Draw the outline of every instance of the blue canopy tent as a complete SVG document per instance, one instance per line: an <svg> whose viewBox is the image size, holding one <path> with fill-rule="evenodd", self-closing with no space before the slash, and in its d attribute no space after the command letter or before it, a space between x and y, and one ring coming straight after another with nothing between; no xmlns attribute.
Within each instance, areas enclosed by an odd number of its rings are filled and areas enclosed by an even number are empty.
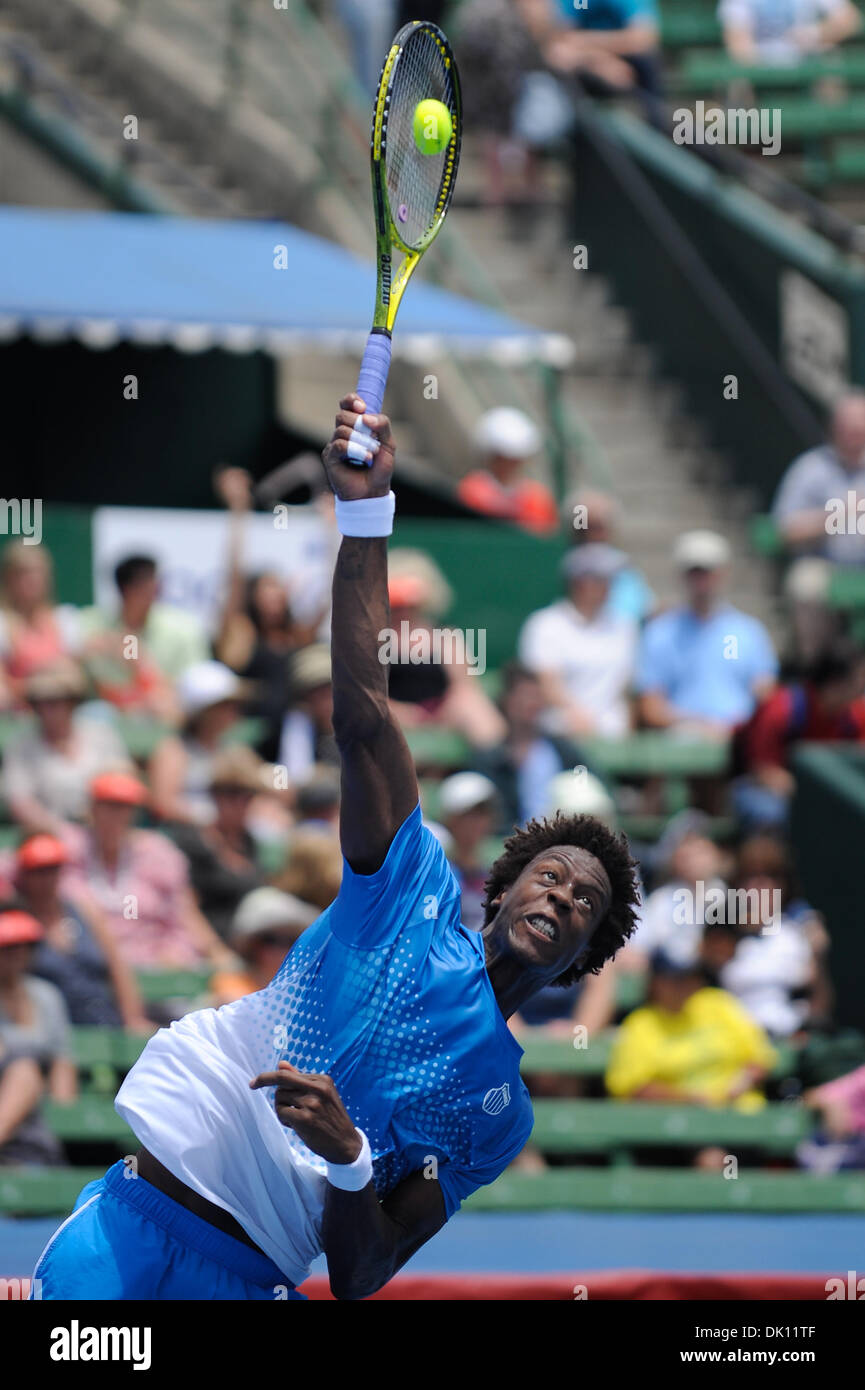
<svg viewBox="0 0 865 1390"><path fill-rule="evenodd" d="M279 356L312 349L360 353L370 325L375 283L375 267L333 244L282 223L251 221L208 221L115 212L52 211L9 207L0 209L0 342L26 336L48 343L72 339L96 349L126 341L144 345L169 345L189 353L217 347L236 352L260 350ZM461 355L485 355L513 365L532 360L563 366L572 351L569 339L543 332L421 280L412 283L399 313L394 353L429 355L443 348Z"/></svg>

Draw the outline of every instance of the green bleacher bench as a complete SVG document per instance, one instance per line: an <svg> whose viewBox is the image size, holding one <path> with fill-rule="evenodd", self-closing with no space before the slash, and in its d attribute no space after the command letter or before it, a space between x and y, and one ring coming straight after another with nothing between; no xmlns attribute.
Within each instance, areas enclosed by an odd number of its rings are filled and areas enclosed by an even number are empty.
<svg viewBox="0 0 865 1390"><path fill-rule="evenodd" d="M768 558L775 558L784 554L784 543L774 518L767 514L758 514L751 518L749 524L749 535L751 544L756 552Z"/></svg>
<svg viewBox="0 0 865 1390"><path fill-rule="evenodd" d="M149 1002L158 1002L171 999L190 999L206 992L213 970L209 969L195 970L151 971L140 970L136 972L136 979L143 998Z"/></svg>
<svg viewBox="0 0 865 1390"><path fill-rule="evenodd" d="M714 11L710 9L702 12L696 9L680 10L667 10L662 13L661 24L662 46L678 48L717 44L721 43L721 29Z"/></svg>
<svg viewBox="0 0 865 1390"><path fill-rule="evenodd" d="M460 766L470 758L470 746L459 733L429 725L403 731L416 764L445 768Z"/></svg>
<svg viewBox="0 0 865 1390"><path fill-rule="evenodd" d="M723 53L697 53L684 55L673 81L676 90L699 92L723 86L739 79L746 79L754 88L803 89L827 77L839 78L853 86L865 84L865 51L858 50L848 51L842 49L789 66L758 64L751 66L742 65Z"/></svg>
<svg viewBox="0 0 865 1390"><path fill-rule="evenodd" d="M81 1189L88 1183L103 1177L106 1167L24 1167L0 1166L0 1213L32 1217L43 1215L64 1215L70 1212Z"/></svg>
<svg viewBox="0 0 865 1390"><path fill-rule="evenodd" d="M553 1153L613 1153L634 1148L661 1146L701 1146L714 1145L752 1147L776 1154L790 1155L813 1128L813 1116L806 1108L787 1104L771 1104L753 1114L731 1109L634 1101L541 1099L534 1102L535 1124L531 1142L543 1151Z"/></svg>
<svg viewBox="0 0 865 1390"><path fill-rule="evenodd" d="M865 126L865 97L854 94L835 106L809 99L797 99L785 100L781 107L781 129L784 142L792 140L821 139L835 135L861 133Z"/></svg>
<svg viewBox="0 0 865 1390"><path fill-rule="evenodd" d="M127 1125L115 1111L112 1098L86 1094L71 1104L62 1104L52 1101L46 1102L42 1112L50 1129L62 1142L102 1142L118 1144L133 1152L138 1149L138 1142Z"/></svg>
<svg viewBox="0 0 865 1390"><path fill-rule="evenodd" d="M589 1042L587 1046L575 1048L571 1039L558 1037L545 1037L541 1028L534 1032L518 1034L518 1040L524 1052L520 1070L524 1076L542 1073L594 1076L602 1075L608 1063L613 1036L612 1032L603 1033Z"/></svg>
<svg viewBox="0 0 865 1390"><path fill-rule="evenodd" d="M692 741L677 740L664 731L649 730L614 739L587 738L582 741L586 755L601 773L614 777L677 777L721 775L727 771L729 753L726 743L708 740Z"/></svg>
<svg viewBox="0 0 865 1390"><path fill-rule="evenodd" d="M101 1027L76 1027L72 1029L73 1057L80 1068L87 1069L97 1066L108 1066L118 1071L126 1072L134 1065L148 1040L141 1035L128 1033L122 1028Z"/></svg>
<svg viewBox="0 0 865 1390"><path fill-rule="evenodd" d="M865 1212L865 1174L816 1175L790 1171L766 1172L750 1170L734 1179L725 1179L721 1174L683 1168L661 1169L644 1168L620 1169L561 1168L538 1174L507 1171L492 1184L473 1193L464 1204L465 1211L597 1210L687 1212L738 1211L779 1213L836 1212Z"/></svg>

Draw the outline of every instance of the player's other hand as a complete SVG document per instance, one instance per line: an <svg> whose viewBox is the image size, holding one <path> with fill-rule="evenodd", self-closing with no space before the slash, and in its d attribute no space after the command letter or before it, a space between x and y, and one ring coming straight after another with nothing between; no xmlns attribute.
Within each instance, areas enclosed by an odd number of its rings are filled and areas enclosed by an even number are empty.
<svg viewBox="0 0 865 1390"><path fill-rule="evenodd" d="M248 1083L253 1090L275 1086L274 1106L278 1118L285 1127L291 1128L309 1148L330 1163L345 1164L353 1162L360 1153L362 1141L343 1104L332 1078L328 1075L303 1073L286 1061L280 1061L277 1071L263 1073Z"/></svg>
<svg viewBox="0 0 865 1390"><path fill-rule="evenodd" d="M341 500L348 501L386 495L390 491L395 448L391 433L390 420L383 414L365 414L365 402L354 391L341 399L332 438L322 453L322 462L332 490ZM362 420L374 436L368 444L357 432L357 425ZM367 461L354 457L362 448L366 453Z"/></svg>

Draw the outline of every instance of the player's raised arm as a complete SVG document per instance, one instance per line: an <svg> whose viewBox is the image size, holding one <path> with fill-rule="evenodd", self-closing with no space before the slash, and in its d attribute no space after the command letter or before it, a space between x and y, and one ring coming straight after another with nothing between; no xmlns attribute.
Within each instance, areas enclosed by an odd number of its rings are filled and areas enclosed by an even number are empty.
<svg viewBox="0 0 865 1390"><path fill-rule="evenodd" d="M387 540L392 525L393 499L390 490L394 453L389 420L383 414L364 417L373 435L370 452L375 454L369 467L346 462L347 456L363 461L364 445L358 442L357 425L366 404L353 392L341 400L333 437L322 454L326 474L337 499L337 522L343 535L334 574L332 624L333 726L341 757L342 781L340 836L344 856L355 873L371 874L381 866L397 830L417 804L418 792L412 756L388 705L387 666L380 658L383 631L391 624L387 591Z"/></svg>

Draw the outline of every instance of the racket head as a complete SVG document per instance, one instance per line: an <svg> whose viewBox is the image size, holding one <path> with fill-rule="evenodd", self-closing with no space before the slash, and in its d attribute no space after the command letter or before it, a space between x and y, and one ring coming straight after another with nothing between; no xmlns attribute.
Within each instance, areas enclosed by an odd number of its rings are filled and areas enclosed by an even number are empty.
<svg viewBox="0 0 865 1390"><path fill-rule="evenodd" d="M390 267L386 272L385 296L392 311L383 322L390 328L407 276L440 229L453 195L459 159L462 128L459 76L448 39L436 25L426 21L412 21L396 34L383 66L373 116L371 144L371 163L380 273L383 252L398 248L406 257L399 284L389 285ZM414 115L419 102L428 99L439 101L447 108L451 121L451 136L441 153L422 154L414 139Z"/></svg>

